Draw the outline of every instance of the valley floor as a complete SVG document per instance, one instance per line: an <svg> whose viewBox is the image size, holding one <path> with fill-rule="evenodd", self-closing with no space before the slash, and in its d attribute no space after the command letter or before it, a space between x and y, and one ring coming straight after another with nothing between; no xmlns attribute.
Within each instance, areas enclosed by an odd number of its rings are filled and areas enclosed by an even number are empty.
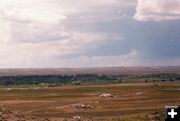
<svg viewBox="0 0 180 121"><path fill-rule="evenodd" d="M39 120L62 121L76 120L91 121L100 121L98 120L107 121L135 121L136 119L139 121L149 121L153 118L152 114L155 114L164 110L164 106L180 105L180 82L165 82L163 83L131 83L119 84L82 86L73 86L51 87L30 87L26 88L14 87L0 87L0 108L4 110L8 110L16 114L20 114L24 117L29 121ZM164 117L157 116L157 121ZM104 94L109 94L112 96L100 96ZM2 118L1 114L0 118Z"/></svg>

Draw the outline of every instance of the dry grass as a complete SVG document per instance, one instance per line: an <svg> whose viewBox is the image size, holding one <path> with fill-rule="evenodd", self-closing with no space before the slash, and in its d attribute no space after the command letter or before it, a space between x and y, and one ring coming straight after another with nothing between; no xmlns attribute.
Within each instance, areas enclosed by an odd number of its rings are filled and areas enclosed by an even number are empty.
<svg viewBox="0 0 180 121"><path fill-rule="evenodd" d="M148 120L146 116L153 112L163 110L165 105L180 105L180 102L177 101L180 97L180 83L174 82L176 83L164 83L160 86L152 86L155 85L151 83L131 84L106 85L92 86L88 86L72 87L72 86L53 88L28 88L30 89L14 88L8 89L4 88L0 88L0 107L11 110L11 111L18 112L22 113L28 116L41 117L45 117L55 119L62 119L71 116L79 115L85 119L94 118L101 118L112 121L131 121L131 118L125 118L128 116L135 116L137 121L144 121ZM76 103L84 103L94 105L96 109L75 109L70 107L70 105ZM98 98L98 92L106 93L110 93L116 97L113 98ZM135 94L138 92L143 92L142 95Z"/></svg>

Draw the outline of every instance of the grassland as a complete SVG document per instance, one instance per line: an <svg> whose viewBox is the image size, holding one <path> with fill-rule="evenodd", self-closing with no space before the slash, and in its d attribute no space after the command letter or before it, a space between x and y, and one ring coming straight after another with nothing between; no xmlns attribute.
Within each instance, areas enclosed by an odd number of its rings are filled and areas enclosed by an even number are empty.
<svg viewBox="0 0 180 121"><path fill-rule="evenodd" d="M31 86L27 87L0 87L0 107L6 109L10 110L14 112L20 113L29 117L43 118L47 118L53 120L59 121L67 119L68 120L72 116L79 116L85 120L94 120L124 121L131 121L132 119L140 121L146 121L151 120L147 117L152 113L164 110L164 106L171 105L180 105L179 99L180 97L180 82L165 82L163 83L137 83L119 84L99 85L73 86L51 87L37 87ZM72 104L78 104L78 103L91 105L95 108L91 109L75 108L71 107ZM109 93L113 95L113 98L100 98L99 95L101 93Z"/></svg>

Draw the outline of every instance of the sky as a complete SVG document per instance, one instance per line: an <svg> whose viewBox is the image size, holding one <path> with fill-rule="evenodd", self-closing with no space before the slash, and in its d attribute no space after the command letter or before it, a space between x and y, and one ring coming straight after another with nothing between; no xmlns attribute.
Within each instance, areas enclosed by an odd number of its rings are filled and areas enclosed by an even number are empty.
<svg viewBox="0 0 180 121"><path fill-rule="evenodd" d="M124 66L180 66L180 0L0 0L0 68L51 68L74 67L101 67Z"/></svg>

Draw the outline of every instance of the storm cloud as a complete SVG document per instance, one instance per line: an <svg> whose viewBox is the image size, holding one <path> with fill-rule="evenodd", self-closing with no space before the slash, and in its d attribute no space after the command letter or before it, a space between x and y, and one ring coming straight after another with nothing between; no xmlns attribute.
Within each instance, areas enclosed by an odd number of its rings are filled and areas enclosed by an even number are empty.
<svg viewBox="0 0 180 121"><path fill-rule="evenodd" d="M0 68L18 68L57 67L81 67L104 66L116 66L161 65L180 65L180 51L179 47L180 43L180 22L178 21L180 18L180 0L154 0L150 1L136 0L105 0L101 1L93 0L77 0L75 5L73 0L25 0L21 1L17 0L0 0L0 59Z"/></svg>

